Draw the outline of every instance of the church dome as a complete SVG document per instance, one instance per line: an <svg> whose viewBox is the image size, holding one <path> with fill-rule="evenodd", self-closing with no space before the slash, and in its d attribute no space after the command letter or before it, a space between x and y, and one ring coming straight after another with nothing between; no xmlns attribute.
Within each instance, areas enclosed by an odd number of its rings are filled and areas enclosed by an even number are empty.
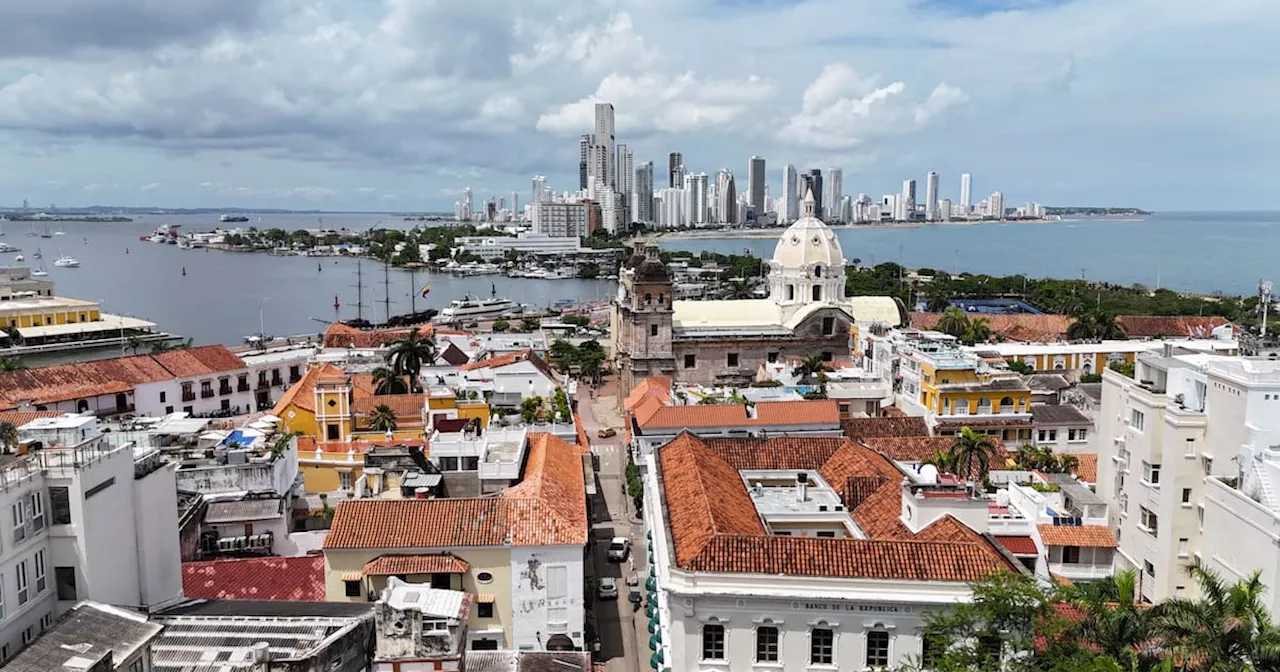
<svg viewBox="0 0 1280 672"><path fill-rule="evenodd" d="M805 215L790 226L780 237L776 245L773 257L773 264L780 269L808 270L820 266L830 269L843 269L845 261L839 241L834 231L823 222L814 216L814 204L811 191L806 196L804 204Z"/></svg>

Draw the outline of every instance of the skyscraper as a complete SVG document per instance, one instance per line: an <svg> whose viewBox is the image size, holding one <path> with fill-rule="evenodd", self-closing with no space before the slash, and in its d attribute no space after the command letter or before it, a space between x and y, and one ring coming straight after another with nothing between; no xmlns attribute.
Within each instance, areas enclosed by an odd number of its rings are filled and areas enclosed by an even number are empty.
<svg viewBox="0 0 1280 672"><path fill-rule="evenodd" d="M842 170L838 168L829 168L826 178L826 192L823 202L827 204L826 219L834 221L843 221L843 213L841 209L842 199Z"/></svg>
<svg viewBox="0 0 1280 672"><path fill-rule="evenodd" d="M632 202L633 220L651 225L655 220L654 205L654 164L650 161L640 164L634 171Z"/></svg>
<svg viewBox="0 0 1280 672"><path fill-rule="evenodd" d="M515 219L518 213L518 196L517 192L513 190L510 197L510 211L512 215L512 219Z"/></svg>
<svg viewBox="0 0 1280 672"><path fill-rule="evenodd" d="M748 198L757 218L761 217L765 211L766 160L762 157L752 156L749 163L748 182Z"/></svg>
<svg viewBox="0 0 1280 672"><path fill-rule="evenodd" d="M799 202L803 200L804 196L814 190L815 186L813 176L809 173L798 174L797 189L797 199L796 203L797 211L796 218L799 218Z"/></svg>
<svg viewBox="0 0 1280 672"><path fill-rule="evenodd" d="M968 173L962 173L960 187L960 202L959 207L962 214L966 215L970 212L971 202L971 175Z"/></svg>
<svg viewBox="0 0 1280 672"><path fill-rule="evenodd" d="M683 163L682 153L674 152L669 154L668 160L669 176L669 181L668 188L683 188L683 180L679 173L682 173Z"/></svg>
<svg viewBox="0 0 1280 672"><path fill-rule="evenodd" d="M594 139L600 155L597 180L610 187L617 187L615 165L614 107L609 103L596 103L595 108L595 118Z"/></svg>
<svg viewBox="0 0 1280 672"><path fill-rule="evenodd" d="M825 215L823 196L823 176L821 170L816 168L809 171L810 179L810 187L812 190L815 203L814 216L821 220Z"/></svg>
<svg viewBox="0 0 1280 672"><path fill-rule="evenodd" d="M794 165L788 164L782 170L782 187L781 206L779 210L779 223L797 220L799 212L798 177Z"/></svg>
<svg viewBox="0 0 1280 672"><path fill-rule="evenodd" d="M684 178L684 187L686 203L685 212L690 225L707 224L708 208L707 194L708 190L708 176L704 173L697 174L686 174Z"/></svg>
<svg viewBox="0 0 1280 672"><path fill-rule="evenodd" d="M901 215L900 219L906 220L913 219L916 206L916 180L904 180L900 200Z"/></svg>
<svg viewBox="0 0 1280 672"><path fill-rule="evenodd" d="M926 185L926 199L925 208L927 221L935 221L938 219L937 212L938 190L938 173L931 171L927 174Z"/></svg>
<svg viewBox="0 0 1280 672"><path fill-rule="evenodd" d="M616 150L616 162L615 171L617 183L615 190L619 194L624 212L624 223L629 224L634 215L632 211L632 199L634 175L632 151L624 144L618 144Z"/></svg>
<svg viewBox="0 0 1280 672"><path fill-rule="evenodd" d="M545 177L540 175L534 175L532 182L531 198L530 203L536 203L541 201L545 190Z"/></svg>
<svg viewBox="0 0 1280 672"><path fill-rule="evenodd" d="M733 173L727 169L722 169L717 173L716 186L716 197L717 201L716 208L720 223L737 223L738 201ZM756 158L753 157L752 169ZM763 166L763 160L759 161Z"/></svg>
<svg viewBox="0 0 1280 672"><path fill-rule="evenodd" d="M592 134L582 134L580 138L579 188L581 190L587 189L591 162L594 154L594 140Z"/></svg>

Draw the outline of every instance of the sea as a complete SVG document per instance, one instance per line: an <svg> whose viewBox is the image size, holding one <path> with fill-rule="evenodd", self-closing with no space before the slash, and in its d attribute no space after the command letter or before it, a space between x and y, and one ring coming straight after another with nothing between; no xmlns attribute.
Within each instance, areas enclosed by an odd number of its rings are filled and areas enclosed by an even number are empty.
<svg viewBox="0 0 1280 672"><path fill-rule="evenodd" d="M216 214L145 216L123 223L54 222L49 229L66 233L52 238L29 237L30 223L3 222L3 241L22 249L29 265L37 246L42 249L57 295L101 301L105 312L152 320L162 329L202 343L237 344L261 330L278 336L321 333L329 322L362 316L375 322L385 319L388 298L391 314L442 307L455 298L496 294L535 307L546 307L565 299L582 302L606 301L616 292L613 281L511 279L501 276L464 277L391 269L371 260L360 262L347 258L288 257L202 249L189 250L139 240L162 223L181 224L184 231L209 231L219 227ZM1159 213L1139 218L1085 219L1039 224L1012 223L924 226L916 228L836 227L846 258L870 265L891 260L908 266L1004 275L1022 273L1032 277L1068 277L1204 293L1253 294L1261 278L1280 278L1280 259L1273 252L1280 243L1280 212L1243 213ZM293 229L321 227L361 230L377 227L411 228L401 215L327 213L250 215L252 221L238 226ZM666 248L772 256L774 239L714 238L663 241ZM80 268L52 267L60 253L79 258ZM428 283L431 291L424 300L419 291ZM12 263L12 255L0 255L0 263Z"/></svg>

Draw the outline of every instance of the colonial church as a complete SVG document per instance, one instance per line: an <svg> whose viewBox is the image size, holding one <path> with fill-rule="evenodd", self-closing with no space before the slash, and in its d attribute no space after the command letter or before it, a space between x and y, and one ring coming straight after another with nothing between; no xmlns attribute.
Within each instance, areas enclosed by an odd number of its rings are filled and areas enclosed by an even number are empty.
<svg viewBox="0 0 1280 672"><path fill-rule="evenodd" d="M896 326L906 323L905 308L893 297L845 297L846 263L836 233L815 216L812 192L804 198L804 215L783 233L768 264L768 299L691 301L672 301L672 277L653 247L636 251L620 274L618 295L613 303L612 337L622 396L626 394L640 381L651 375L669 375L676 381L703 384L745 384L753 379L760 364L784 358L818 355L826 359L846 357L850 352L850 328L854 323Z"/></svg>

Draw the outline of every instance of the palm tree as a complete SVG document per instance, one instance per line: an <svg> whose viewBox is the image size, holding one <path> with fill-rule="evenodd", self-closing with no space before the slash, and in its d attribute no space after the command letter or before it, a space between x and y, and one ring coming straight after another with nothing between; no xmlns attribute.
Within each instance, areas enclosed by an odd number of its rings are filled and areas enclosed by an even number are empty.
<svg viewBox="0 0 1280 672"><path fill-rule="evenodd" d="M390 342L387 357L387 361L398 375L410 375L410 391L419 389L419 374L424 364L429 365L434 363L437 356L437 349L434 336L421 337L416 329L409 331L406 337Z"/></svg>
<svg viewBox="0 0 1280 672"><path fill-rule="evenodd" d="M810 355L802 358L792 372L792 375L799 378L801 382L808 382L816 375L824 371L826 362L819 355Z"/></svg>
<svg viewBox="0 0 1280 672"><path fill-rule="evenodd" d="M13 326L7 326L3 328L3 332L9 337L11 345L22 345L23 340L19 329Z"/></svg>
<svg viewBox="0 0 1280 672"><path fill-rule="evenodd" d="M541 320L538 318L523 318L521 322L521 331L526 332L531 332L539 329L541 325Z"/></svg>
<svg viewBox="0 0 1280 672"><path fill-rule="evenodd" d="M1081 640L1096 646L1097 650L1119 663L1123 670L1145 669L1154 661L1149 648L1153 633L1151 610L1137 608L1137 575L1131 570L1124 570L1116 573L1109 581L1081 582L1068 589L1068 600L1084 612L1084 619L1077 627Z"/></svg>
<svg viewBox="0 0 1280 672"><path fill-rule="evenodd" d="M753 297L751 289L744 280L739 279L731 281L724 293L724 299L737 300L749 299Z"/></svg>
<svg viewBox="0 0 1280 672"><path fill-rule="evenodd" d="M955 473L955 457L954 453L950 452L935 451L932 457L925 460L923 464L931 465L938 469L941 473Z"/></svg>
<svg viewBox="0 0 1280 672"><path fill-rule="evenodd" d="M933 312L945 312L951 305L948 297L941 294L935 294L929 296L926 301L926 310Z"/></svg>
<svg viewBox="0 0 1280 672"><path fill-rule="evenodd" d="M396 394L401 394L407 392L407 387L394 370L386 367L378 367L372 373L372 377L375 395Z"/></svg>
<svg viewBox="0 0 1280 672"><path fill-rule="evenodd" d="M294 438L305 435L300 431L284 432L277 435L271 447L270 454L273 459L281 456L290 446Z"/></svg>
<svg viewBox="0 0 1280 672"><path fill-rule="evenodd" d="M983 343L988 341L991 337L991 331L988 318L982 317L978 317L969 323L964 339L969 344Z"/></svg>
<svg viewBox="0 0 1280 672"><path fill-rule="evenodd" d="M1127 334L1122 326L1118 323L1117 318L1114 314L1103 312L1097 312L1094 317L1096 328L1096 337L1101 340L1117 340L1127 338Z"/></svg>
<svg viewBox="0 0 1280 672"><path fill-rule="evenodd" d="M1194 565L1188 568L1189 575L1200 585L1201 600L1173 598L1153 608L1154 631L1170 654L1180 660L1182 669L1200 672L1251 672L1255 670L1272 670L1280 668L1280 634L1270 621L1262 596L1266 588L1262 583L1258 571L1233 584L1228 584L1213 572L1200 566Z"/></svg>
<svg viewBox="0 0 1280 672"><path fill-rule="evenodd" d="M963 338L968 334L970 326L968 316L958 308L954 307L949 307L944 312L935 327L936 330L958 338Z"/></svg>
<svg viewBox="0 0 1280 672"><path fill-rule="evenodd" d="M567 372L577 359L578 351L574 345L563 339L557 339L551 345L548 352L550 361L554 364L556 368L562 372Z"/></svg>
<svg viewBox="0 0 1280 672"><path fill-rule="evenodd" d="M127 346L131 349L133 354L137 355L139 349L143 343L140 337L136 335L130 335L127 339Z"/></svg>
<svg viewBox="0 0 1280 672"><path fill-rule="evenodd" d="M26 369L27 367L21 363L20 359L16 357L0 357L0 371L8 372Z"/></svg>
<svg viewBox="0 0 1280 672"><path fill-rule="evenodd" d="M18 434L16 426L10 422L0 422L0 446L2 446L5 453L11 453L13 448L18 441Z"/></svg>
<svg viewBox="0 0 1280 672"><path fill-rule="evenodd" d="M1095 340L1098 329L1094 316L1090 313L1085 313L1077 316L1067 328L1066 335L1069 340Z"/></svg>
<svg viewBox="0 0 1280 672"><path fill-rule="evenodd" d="M985 481L991 465L997 454L996 446L989 436L977 433L968 427L964 427L959 434L954 437L950 450L953 457L956 475L965 477L971 481L979 483Z"/></svg>
<svg viewBox="0 0 1280 672"><path fill-rule="evenodd" d="M397 426L397 417L395 412L386 404L378 404L369 415L370 427L376 431L395 431Z"/></svg>

